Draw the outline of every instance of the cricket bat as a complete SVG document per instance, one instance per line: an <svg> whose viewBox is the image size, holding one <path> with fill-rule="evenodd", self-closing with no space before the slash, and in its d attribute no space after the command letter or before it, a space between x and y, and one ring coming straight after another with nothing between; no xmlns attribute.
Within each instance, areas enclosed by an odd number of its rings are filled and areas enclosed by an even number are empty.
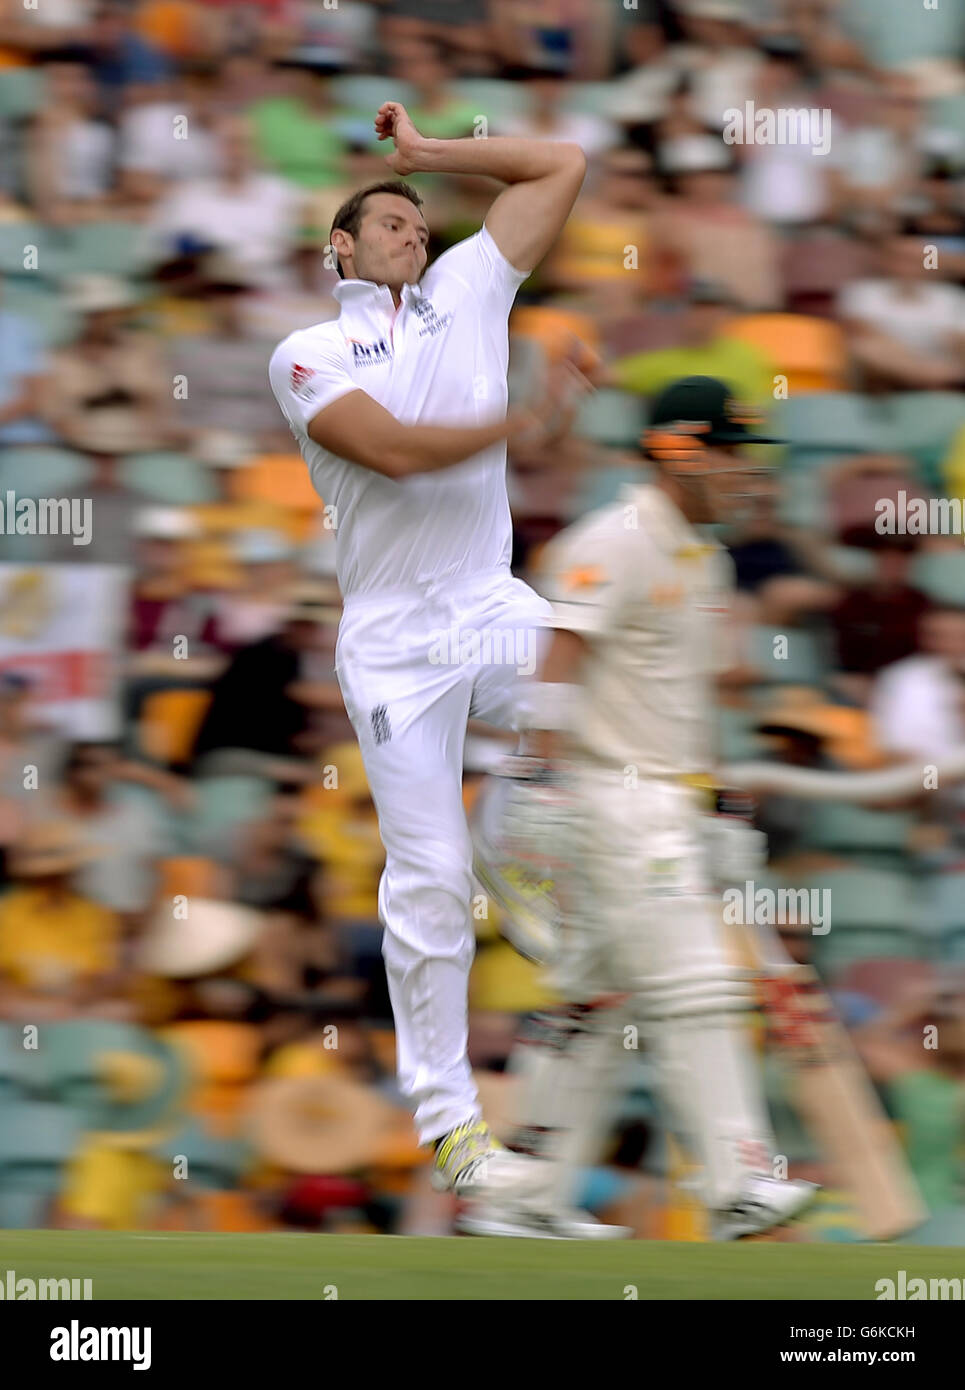
<svg viewBox="0 0 965 1390"><path fill-rule="evenodd" d="M866 1236L875 1240L890 1240L913 1229L927 1218L928 1212L894 1132L861 1061L813 969L792 961L776 933L761 924L748 924L739 930L758 974L762 1001L771 1036L792 1061L794 1094L793 1099L803 1121L835 1169L838 1183L849 1192Z"/></svg>

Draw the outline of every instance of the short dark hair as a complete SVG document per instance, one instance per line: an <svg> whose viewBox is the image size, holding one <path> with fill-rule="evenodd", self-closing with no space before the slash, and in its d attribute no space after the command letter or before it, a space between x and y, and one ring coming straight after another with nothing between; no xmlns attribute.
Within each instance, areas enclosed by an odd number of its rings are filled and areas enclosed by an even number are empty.
<svg viewBox="0 0 965 1390"><path fill-rule="evenodd" d="M331 243L331 234L336 230L344 230L354 237L358 234L364 211L365 200L372 195L382 193L406 198L417 208L423 207L423 200L417 191L410 185L400 180L386 180L368 186L358 191L342 204L336 213L331 226L329 239ZM336 268L340 277L344 278L341 266L337 264Z"/></svg>

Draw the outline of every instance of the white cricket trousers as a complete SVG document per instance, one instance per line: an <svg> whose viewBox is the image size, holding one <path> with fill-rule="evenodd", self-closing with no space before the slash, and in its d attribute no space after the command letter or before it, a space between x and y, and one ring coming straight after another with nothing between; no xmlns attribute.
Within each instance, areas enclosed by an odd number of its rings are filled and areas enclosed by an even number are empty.
<svg viewBox="0 0 965 1390"><path fill-rule="evenodd" d="M516 728L525 679L536 671L547 640L550 605L504 567L456 579L439 577L418 587L346 598L336 649L336 675L361 748L387 858L378 894L384 957L395 1022L399 1086L413 1105L420 1142L428 1143L482 1113L467 1057L468 977L476 946L471 913L473 852L462 797L463 750L468 718L478 718L499 727Z"/></svg>

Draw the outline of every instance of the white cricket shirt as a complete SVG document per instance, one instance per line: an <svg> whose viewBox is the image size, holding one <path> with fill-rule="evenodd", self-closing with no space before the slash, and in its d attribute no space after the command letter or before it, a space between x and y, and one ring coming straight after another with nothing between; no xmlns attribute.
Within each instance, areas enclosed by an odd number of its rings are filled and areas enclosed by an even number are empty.
<svg viewBox="0 0 965 1390"><path fill-rule="evenodd" d="M343 280L334 290L341 308L339 319L294 332L276 348L268 368L272 389L298 443L317 493L335 509L337 579L344 597L419 586L448 576L463 577L509 564L511 550L511 521L505 482L506 447L503 441L452 467L395 481L327 451L308 437L307 428L318 412L348 392L361 388L404 424L465 426L490 422L507 404L508 317L517 289L527 276L510 265L484 226L477 234L451 248L428 267L419 285L404 285L398 311L387 286L359 280Z"/></svg>
<svg viewBox="0 0 965 1390"><path fill-rule="evenodd" d="M554 606L550 626L580 634L589 647L581 677L575 750L594 762L618 769L635 768L640 776L660 778L707 772L714 764L714 694L717 675L734 663L728 648L727 616L733 584L733 566L725 549L696 532L666 495L650 484L624 487L619 501L591 513L556 537L543 551L539 588Z"/></svg>

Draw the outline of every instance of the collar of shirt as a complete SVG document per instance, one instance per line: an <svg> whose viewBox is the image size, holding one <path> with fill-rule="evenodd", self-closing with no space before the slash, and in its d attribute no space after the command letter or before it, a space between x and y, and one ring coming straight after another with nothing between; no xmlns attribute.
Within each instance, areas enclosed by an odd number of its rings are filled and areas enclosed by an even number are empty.
<svg viewBox="0 0 965 1390"><path fill-rule="evenodd" d="M719 544L702 536L694 529L674 503L660 489L649 483L629 483L622 490L622 500L636 507L640 524L646 529L652 541L668 554L680 556L681 552L698 553L720 551Z"/></svg>

